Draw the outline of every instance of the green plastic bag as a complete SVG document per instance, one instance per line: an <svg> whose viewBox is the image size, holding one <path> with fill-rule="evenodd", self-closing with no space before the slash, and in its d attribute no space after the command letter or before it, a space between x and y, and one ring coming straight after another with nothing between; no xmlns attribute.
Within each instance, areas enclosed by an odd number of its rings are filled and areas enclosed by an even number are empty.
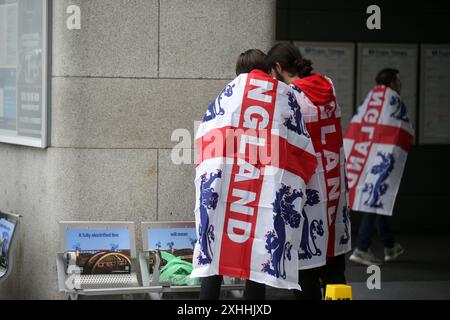
<svg viewBox="0 0 450 320"><path fill-rule="evenodd" d="M167 264L161 269L160 278L160 282L164 282L168 281L172 285L176 286L191 285L200 285L200 278L191 278L190 275L192 273L193 269L192 263L183 260L169 253L165 252L161 252L162 259L166 260Z"/></svg>

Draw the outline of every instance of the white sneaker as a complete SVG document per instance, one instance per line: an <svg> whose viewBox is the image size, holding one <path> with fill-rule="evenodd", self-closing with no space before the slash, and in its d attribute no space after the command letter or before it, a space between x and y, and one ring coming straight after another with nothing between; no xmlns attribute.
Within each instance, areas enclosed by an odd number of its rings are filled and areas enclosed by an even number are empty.
<svg viewBox="0 0 450 320"><path fill-rule="evenodd" d="M384 259L386 262L395 260L401 255L405 252L405 251L401 245L397 243L395 243L393 248L385 248L384 251L384 255L385 253Z"/></svg>
<svg viewBox="0 0 450 320"><path fill-rule="evenodd" d="M349 258L349 260L353 262L358 263L369 266L372 265L378 265L382 264L382 261L376 258L370 249L366 252L363 251L356 248L352 254Z"/></svg>

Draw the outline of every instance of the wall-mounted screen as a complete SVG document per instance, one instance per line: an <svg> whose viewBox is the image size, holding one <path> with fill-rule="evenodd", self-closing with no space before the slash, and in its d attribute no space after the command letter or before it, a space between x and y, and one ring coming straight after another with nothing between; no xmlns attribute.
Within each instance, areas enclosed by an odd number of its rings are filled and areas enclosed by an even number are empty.
<svg viewBox="0 0 450 320"><path fill-rule="evenodd" d="M427 144L450 144L450 45L423 45L421 49L421 95L420 112L421 120L420 143Z"/></svg>

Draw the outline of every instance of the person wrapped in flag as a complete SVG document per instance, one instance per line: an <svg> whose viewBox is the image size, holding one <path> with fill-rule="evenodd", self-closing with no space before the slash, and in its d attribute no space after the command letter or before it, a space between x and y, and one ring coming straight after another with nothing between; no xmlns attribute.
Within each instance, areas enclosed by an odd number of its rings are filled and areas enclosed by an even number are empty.
<svg viewBox="0 0 450 320"><path fill-rule="evenodd" d="M273 71L277 78L290 85L294 90L308 132L311 137L316 154L318 165L316 170L306 188L306 201L302 213L299 252L299 281L302 291L294 290L297 299L314 300L322 300L321 284L345 284L345 253L351 250L349 210L348 205L348 191L346 187L345 160L341 127L341 111L336 99L333 83L329 78L312 72L312 62L303 58L297 47L288 43L279 43L270 50L267 57L268 65Z"/></svg>
<svg viewBox="0 0 450 320"><path fill-rule="evenodd" d="M306 185L316 169L317 163L311 139L308 133L292 88L269 75L264 60L265 54L258 50L249 50L241 55L236 68L238 77L227 85L209 107L196 134L197 161L195 183L197 201L195 211L198 239L194 252L192 277L203 277L200 299L218 299L223 275L247 280L246 297L250 299L260 298L265 285L288 289L300 289L298 282L298 250L300 239L298 235L302 219L302 210L306 200Z"/></svg>
<svg viewBox="0 0 450 320"><path fill-rule="evenodd" d="M387 68L380 71L376 78L376 86L371 90L353 118L344 137L344 144L347 162L346 167L349 181L350 197L350 206L353 211L361 212L362 218L358 233L357 247L350 257L351 261L368 265L380 264L381 260L376 258L370 249L372 235L376 226L384 247L384 261L390 261L395 259L404 252L402 246L396 242L389 226L388 216L392 216L396 197L406 162L408 152L413 142L414 131L408 116L408 109L400 97L401 87L398 69Z"/></svg>

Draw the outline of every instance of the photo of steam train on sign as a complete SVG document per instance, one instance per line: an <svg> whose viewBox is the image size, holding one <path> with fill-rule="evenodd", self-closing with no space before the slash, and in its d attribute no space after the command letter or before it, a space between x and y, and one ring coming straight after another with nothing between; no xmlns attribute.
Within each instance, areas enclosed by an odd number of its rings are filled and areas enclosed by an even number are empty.
<svg viewBox="0 0 450 320"><path fill-rule="evenodd" d="M124 228L86 229L76 228L78 229L66 229L66 251L75 253L76 259L76 265L82 269L81 274L127 274L131 272L131 260L130 239L128 229Z"/></svg>
<svg viewBox="0 0 450 320"><path fill-rule="evenodd" d="M197 239L194 225L185 227L168 228L162 227L151 227L147 229L149 258L149 269L152 274L156 259L157 254L161 257L161 252L167 252L187 262L192 263L194 249ZM164 266L168 261L161 259L160 268Z"/></svg>
<svg viewBox="0 0 450 320"><path fill-rule="evenodd" d="M94 251L88 250L90 251L75 251L76 255L76 263L82 270L82 274L125 274L130 273L131 267L131 261L130 250L113 251L99 250L98 251L92 250Z"/></svg>

